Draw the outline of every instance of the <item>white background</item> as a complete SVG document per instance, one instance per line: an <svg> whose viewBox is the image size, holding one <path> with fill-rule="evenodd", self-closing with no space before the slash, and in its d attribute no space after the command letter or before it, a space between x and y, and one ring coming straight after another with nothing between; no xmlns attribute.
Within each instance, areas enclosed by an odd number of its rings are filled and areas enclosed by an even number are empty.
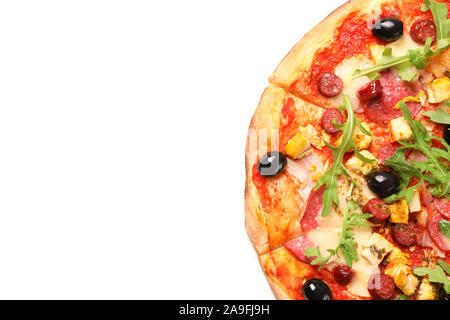
<svg viewBox="0 0 450 320"><path fill-rule="evenodd" d="M273 299L244 228L244 150L247 126L270 74L289 49L310 29L344 1L340 0L285 0L97 1L22 1L1 1L0 13L0 298L42 298L235 299Z"/></svg>

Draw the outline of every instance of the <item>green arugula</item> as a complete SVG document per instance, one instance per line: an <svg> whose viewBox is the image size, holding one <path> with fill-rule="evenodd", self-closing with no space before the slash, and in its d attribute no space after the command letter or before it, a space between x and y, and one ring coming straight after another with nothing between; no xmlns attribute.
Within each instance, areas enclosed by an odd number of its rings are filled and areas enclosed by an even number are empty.
<svg viewBox="0 0 450 320"><path fill-rule="evenodd" d="M385 201L390 202L397 200L403 196L407 196L407 201L411 201L413 188L417 188L424 180L434 187L429 191L433 196L440 197L450 197L450 167L444 164L441 160L442 158L450 161L450 147L444 139L429 134L422 123L413 119L410 111L405 103L400 102L400 107L404 117L412 129L414 137L414 143L410 142L398 141L401 145L390 159L385 160L385 165L395 170L401 178L401 192L385 199ZM425 155L427 159L426 161L411 161L412 166L405 160L404 155L406 149L414 149L419 151ZM404 189L408 185L410 177L415 177L419 179L419 183L413 187ZM431 140L439 140L445 148L441 149L431 147Z"/></svg>
<svg viewBox="0 0 450 320"><path fill-rule="evenodd" d="M346 122L342 124L335 123L336 127L343 132L342 141L340 145L336 147L332 146L325 139L324 142L332 151L333 159L333 163L327 171L322 176L318 181L315 190L318 190L322 185L326 185L323 196L323 205L322 216L327 217L330 213L333 203L338 206L339 202L337 186L337 179L340 174L351 178L351 176L343 165L343 157L348 151L353 150L359 159L367 163L371 163L376 160L364 157L357 148L354 142L353 137L354 129L356 125L365 135L371 136L371 133L364 128L353 112L353 111L348 95L343 95L343 104L339 110L343 110L345 108L348 117Z"/></svg>
<svg viewBox="0 0 450 320"><path fill-rule="evenodd" d="M450 293L450 281L446 276L445 272L449 273L450 275L450 265L449 265L442 260L439 260L437 266L433 269L426 267L418 267L413 269L414 274L418 276L428 276L430 282L439 283L443 284L444 285L444 289L446 293Z"/></svg>
<svg viewBox="0 0 450 320"><path fill-rule="evenodd" d="M376 66L363 70L359 69L354 72L353 77L354 79L362 76L367 76L371 81L379 77L378 72L391 68L396 68L401 78L406 81L412 81L418 74L412 69L415 67L420 70L425 68L428 64L428 59L440 53L447 48L450 47L450 22L447 18L448 9L445 3L441 3L431 0L425 0L422 5L422 11L425 12L431 9L437 30L437 46L435 52L431 48L433 40L431 37L427 39L423 49L410 49L406 55L397 57L392 57L392 48L386 48L383 53L382 59L378 62Z"/></svg>
<svg viewBox="0 0 450 320"><path fill-rule="evenodd" d="M358 205L352 200L347 203L343 221L342 231L336 249L328 249L329 255L328 257L323 257L320 252L319 247L315 248L308 246L305 251L304 255L309 258L316 257L311 263L311 265L319 265L319 270L334 256L339 257L339 253L341 253L349 267L352 267L352 263L359 260L354 237L354 227L368 227L372 225L366 220L373 216L369 214L354 213L355 210L358 209Z"/></svg>
<svg viewBox="0 0 450 320"><path fill-rule="evenodd" d="M431 118L430 119L434 122L442 124L450 124L450 114L441 109L440 109L436 111L429 111L422 113L426 116Z"/></svg>
<svg viewBox="0 0 450 320"><path fill-rule="evenodd" d="M407 295L403 294L401 295L394 300L407 300L411 297L413 296L409 296Z"/></svg>
<svg viewBox="0 0 450 320"><path fill-rule="evenodd" d="M439 227L443 234L448 238L450 238L450 221L443 219L441 219L439 223Z"/></svg>

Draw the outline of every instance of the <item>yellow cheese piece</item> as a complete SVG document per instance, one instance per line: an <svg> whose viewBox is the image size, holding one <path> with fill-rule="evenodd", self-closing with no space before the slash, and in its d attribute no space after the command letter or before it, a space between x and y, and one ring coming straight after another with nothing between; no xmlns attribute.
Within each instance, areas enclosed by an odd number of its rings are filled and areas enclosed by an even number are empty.
<svg viewBox="0 0 450 320"><path fill-rule="evenodd" d="M345 166L349 169L357 173L360 173L364 175L367 175L378 167L378 161L369 151L365 150L364 150L360 152L363 156L369 159L375 159L375 161L371 163L366 163L361 160L355 155L354 155L346 162Z"/></svg>
<svg viewBox="0 0 450 320"><path fill-rule="evenodd" d="M285 152L290 158L295 159L300 159L311 152L310 145L309 141L299 132L289 141L285 148Z"/></svg>
<svg viewBox="0 0 450 320"><path fill-rule="evenodd" d="M390 213L391 211L390 221L393 223L407 224L408 222L409 214L409 210L408 205L405 199L401 199L389 205Z"/></svg>
<svg viewBox="0 0 450 320"><path fill-rule="evenodd" d="M381 263L385 256L393 250L394 246L387 240L381 235L377 233L373 233L370 237L361 254L365 258L372 264L377 265Z"/></svg>
<svg viewBox="0 0 450 320"><path fill-rule="evenodd" d="M437 296L437 293L435 288L430 282L428 279L424 278L421 283L419 287L417 296L417 300L435 300Z"/></svg>
<svg viewBox="0 0 450 320"><path fill-rule="evenodd" d="M433 81L429 84L428 85L428 98L429 102L434 103L439 103L444 101L450 99L450 79L447 77L443 77Z"/></svg>
<svg viewBox="0 0 450 320"><path fill-rule="evenodd" d="M356 147L360 150L368 149L369 148L371 144L373 139L372 136L367 135L362 132L359 128L360 127L355 126L355 131L354 129L353 137ZM370 129L367 123L362 122L361 125L370 133L371 133Z"/></svg>
<svg viewBox="0 0 450 320"><path fill-rule="evenodd" d="M401 118L397 118L390 121L389 126L390 131L393 137L396 141L407 141L412 139L413 138L413 134L412 129L404 117L399 117Z"/></svg>
<svg viewBox="0 0 450 320"><path fill-rule="evenodd" d="M404 264L389 264L385 270L385 274L390 275L393 279L397 287L406 295L413 295L415 292L419 283L418 278L414 275L409 267Z"/></svg>

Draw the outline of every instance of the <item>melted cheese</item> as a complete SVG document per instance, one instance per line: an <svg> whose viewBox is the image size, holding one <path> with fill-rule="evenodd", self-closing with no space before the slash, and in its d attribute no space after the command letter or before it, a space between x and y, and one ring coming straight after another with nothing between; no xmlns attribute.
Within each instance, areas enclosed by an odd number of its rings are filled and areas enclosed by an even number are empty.
<svg viewBox="0 0 450 320"><path fill-rule="evenodd" d="M392 54L394 57L398 56L402 56L408 53L408 50L411 49L423 48L423 46L418 44L412 40L410 36L406 34L403 36L398 40L386 46L392 48Z"/></svg>
<svg viewBox="0 0 450 320"><path fill-rule="evenodd" d="M368 241L372 233L371 227L364 227L362 228L355 229L355 241L358 247L357 249L359 257L360 257L358 261L353 263L352 269L355 271L355 275L352 280L351 283L347 286L349 291L354 294L364 297L370 297L367 287L368 280L371 275L380 272L378 265L371 264L368 260L361 256L361 252Z"/></svg>
<svg viewBox="0 0 450 320"><path fill-rule="evenodd" d="M369 79L366 77L360 77L352 80L354 71L358 69L364 69L373 66L373 62L370 59L363 55L358 55L345 60L338 65L335 69L335 74L341 78L343 82L343 89L342 94L334 98L330 99L331 103L337 106L341 105L343 100L342 95L345 94L349 96L352 105L355 110L359 109L360 105L358 94L358 90L368 83Z"/></svg>

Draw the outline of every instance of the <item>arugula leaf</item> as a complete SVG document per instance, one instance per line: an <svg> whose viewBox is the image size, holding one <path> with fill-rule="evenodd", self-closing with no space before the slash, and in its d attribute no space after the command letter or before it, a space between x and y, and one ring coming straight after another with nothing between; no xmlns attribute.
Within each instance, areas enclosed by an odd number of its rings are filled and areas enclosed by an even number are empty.
<svg viewBox="0 0 450 320"><path fill-rule="evenodd" d="M433 196L440 197L444 196L449 198L450 194L450 167L444 164L440 158L450 159L450 147L444 139L429 135L426 129L422 123L413 119L410 111L405 103L400 102L400 107L404 117L412 129L414 137L414 142L399 142L403 146L398 149L390 159L385 160L385 165L394 168L400 176L403 189L408 184L404 184L412 177L417 177L420 184L424 179L434 187L429 191ZM425 155L427 159L426 161L411 161L412 166L402 159L402 153L407 149L414 149L419 151ZM410 188L401 191L397 194L387 198L387 201L400 198L402 195L407 196L407 201L412 195ZM443 145L445 149L432 148L430 145L432 140L439 140Z"/></svg>
<svg viewBox="0 0 450 320"><path fill-rule="evenodd" d="M437 261L438 263L446 273L450 275L450 265L448 264L444 261L440 259Z"/></svg>
<svg viewBox="0 0 450 320"><path fill-rule="evenodd" d="M401 295L394 300L407 300L411 297L413 296L409 296L407 295L403 294Z"/></svg>
<svg viewBox="0 0 450 320"><path fill-rule="evenodd" d="M448 238L450 238L450 221L443 219L441 219L439 223L439 227L443 234Z"/></svg>
<svg viewBox="0 0 450 320"><path fill-rule="evenodd" d="M369 214L353 213L359 206L353 201L349 201L346 206L341 234L336 249L329 249L328 252L330 253L328 257L322 257L319 248L307 247L304 255L307 257L316 257L311 263L311 265L316 265L320 264L319 271L334 255L339 257L339 253L341 253L346 263L350 267L352 267L352 263L359 260L354 237L354 227L368 227L372 225L366 220L373 216Z"/></svg>
<svg viewBox="0 0 450 320"><path fill-rule="evenodd" d="M430 282L439 283L443 284L444 285L444 289L446 293L450 293L450 280L448 280L443 270L440 265L438 265L433 269L426 267L418 267L413 269L414 274L418 276L428 276ZM445 268L449 267L447 263Z"/></svg>
<svg viewBox="0 0 450 320"><path fill-rule="evenodd" d="M430 117L431 120L437 123L444 124L450 124L450 114L441 109L437 110L439 111L428 111L423 113L424 116Z"/></svg>
<svg viewBox="0 0 450 320"><path fill-rule="evenodd" d="M384 165L393 169L398 175L400 179L399 192L388 197L383 200L387 203L391 203L399 200L404 197L408 204L411 202L413 195L415 189L420 187L423 181L422 175L418 169L413 166L407 161L405 156L406 148L400 147L393 155L391 158L385 160ZM407 188L409 184L412 177L416 177L420 182L411 187Z"/></svg>
<svg viewBox="0 0 450 320"><path fill-rule="evenodd" d="M367 163L371 163L376 160L364 157L357 148L353 140L353 132L356 125L364 134L371 136L371 134L364 128L354 114L348 95L343 95L343 104L339 110L346 109L348 118L344 124L335 124L337 128L343 132L342 141L340 145L336 147L333 146L324 140L325 144L332 150L333 159L333 163L327 171L322 176L318 181L315 190L318 190L322 185L326 185L323 196L323 205L322 216L327 217L331 210L333 204L339 205L339 201L337 189L337 179L340 174L351 178L351 176L343 165L343 158L346 152L353 150L359 159Z"/></svg>
<svg viewBox="0 0 450 320"><path fill-rule="evenodd" d="M439 49L443 48L448 47L450 38L449 34L450 32L450 20L447 19L447 7L445 3L439 3L435 1L429 0L425 0L422 5L421 10L424 12L431 10L435 23L438 42L437 47Z"/></svg>
<svg viewBox="0 0 450 320"><path fill-rule="evenodd" d="M413 66L420 70L425 68L428 64L428 59L440 53L447 48L450 47L450 22L447 18L448 9L445 3L441 3L431 0L425 0L422 5L422 11L427 12L425 11L431 10L437 29L437 39L438 39L436 51L431 50L431 45L433 40L431 37L427 39L424 48L412 50L410 49L406 55L397 57L392 57L392 48L387 48L384 50L382 59L378 62L376 66L363 70L357 69L353 75L353 79L363 76L368 76L371 81L378 77L377 73L390 68L393 67L397 69L401 78L406 81L412 81L417 75L413 68Z"/></svg>

